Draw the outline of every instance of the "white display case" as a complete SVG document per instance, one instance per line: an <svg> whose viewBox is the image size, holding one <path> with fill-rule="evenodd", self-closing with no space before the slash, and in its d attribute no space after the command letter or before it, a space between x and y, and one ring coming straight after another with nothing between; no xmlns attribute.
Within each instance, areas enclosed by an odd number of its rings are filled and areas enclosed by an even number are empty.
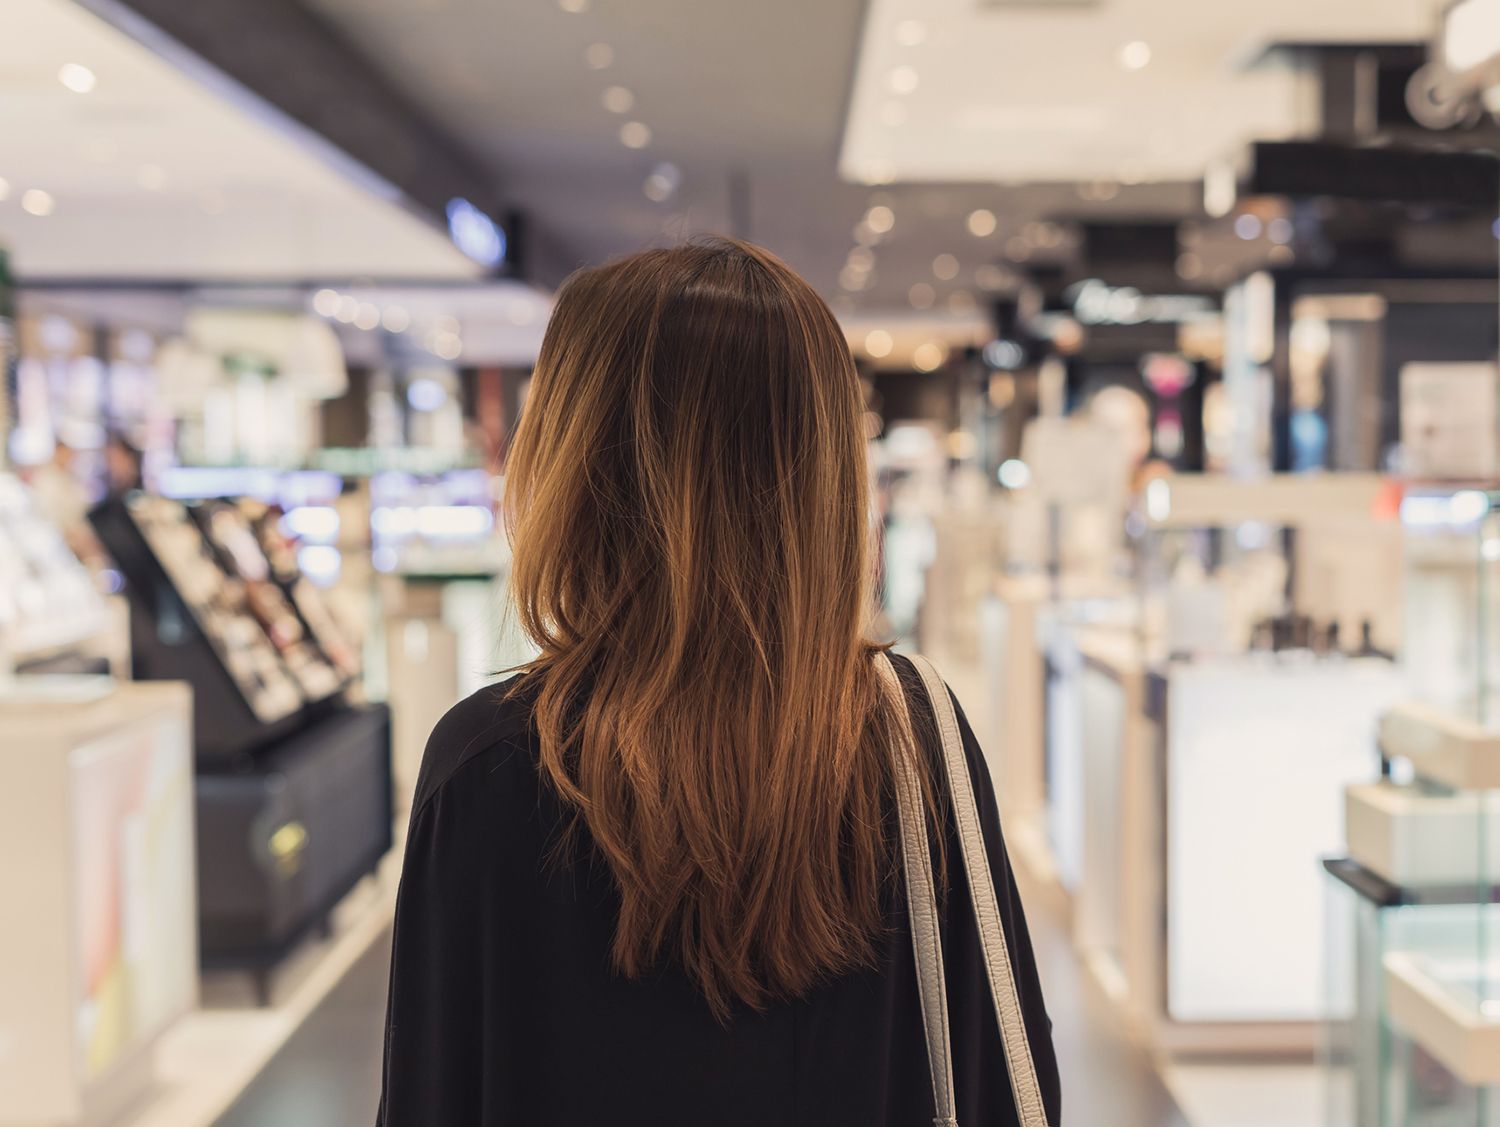
<svg viewBox="0 0 1500 1127"><path fill-rule="evenodd" d="M107 1122L151 1083L149 1054L160 1033L197 1003L198 967L190 691L179 683L119 684L106 679L48 678L23 681L0 693L0 855L7 857L3 901L11 912L0 932L0 1124Z"/></svg>

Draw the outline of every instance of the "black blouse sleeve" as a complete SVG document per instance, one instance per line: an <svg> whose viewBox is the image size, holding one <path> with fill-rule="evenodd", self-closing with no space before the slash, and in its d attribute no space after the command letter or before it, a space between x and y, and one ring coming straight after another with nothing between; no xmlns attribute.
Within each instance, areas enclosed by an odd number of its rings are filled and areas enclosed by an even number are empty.
<svg viewBox="0 0 1500 1127"><path fill-rule="evenodd" d="M1007 941L1020 1002L1049 1127L1059 1127L1061 1120L1061 1088L1056 1056L1051 1034L1051 1021L1046 1012L1037 965L1023 907L1002 834L997 803L988 767L974 732L954 694L949 690L958 721L985 841L986 851ZM950 864L962 865L958 842L955 837L950 839Z"/></svg>
<svg viewBox="0 0 1500 1127"><path fill-rule="evenodd" d="M483 1081L483 991L475 979L485 960L481 951L487 898L476 894L486 883L484 852L467 845L463 837L466 820L447 808L463 796L441 788L413 813L396 906L381 1098L377 1127L410 1127L481 1122Z"/></svg>

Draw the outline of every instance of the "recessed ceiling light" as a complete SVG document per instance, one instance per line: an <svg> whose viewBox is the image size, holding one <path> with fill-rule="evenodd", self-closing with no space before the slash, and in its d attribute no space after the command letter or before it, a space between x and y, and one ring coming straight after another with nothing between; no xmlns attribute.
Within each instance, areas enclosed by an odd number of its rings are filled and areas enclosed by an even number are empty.
<svg viewBox="0 0 1500 1127"><path fill-rule="evenodd" d="M970 213L967 222L968 231L976 237L987 237L995 232L997 225L995 214L987 209L980 208Z"/></svg>
<svg viewBox="0 0 1500 1127"><path fill-rule="evenodd" d="M1149 44L1139 39L1125 43L1119 50L1118 59L1121 66L1126 70L1137 71L1145 68L1152 61L1152 52Z"/></svg>
<svg viewBox="0 0 1500 1127"><path fill-rule="evenodd" d="M877 234L884 234L889 232L894 224L894 213L890 207L883 205L876 205L868 210L864 218L864 224L872 231Z"/></svg>
<svg viewBox="0 0 1500 1127"><path fill-rule="evenodd" d="M893 339L890 333L882 329L875 329L867 334L864 341L865 352L872 357L879 358L889 355L893 348Z"/></svg>
<svg viewBox="0 0 1500 1127"><path fill-rule="evenodd" d="M871 273L867 270L862 270L852 265L846 265L839 273L839 284L844 290L857 291L864 289L870 283Z"/></svg>
<svg viewBox="0 0 1500 1127"><path fill-rule="evenodd" d="M895 68L891 71L888 79L891 90L898 95L905 95L914 92L919 84L919 75L916 69L909 65L903 65Z"/></svg>
<svg viewBox="0 0 1500 1127"><path fill-rule="evenodd" d="M158 191L165 187L167 180L166 170L157 164L144 164L137 169L136 182L143 189L149 191Z"/></svg>
<svg viewBox="0 0 1500 1127"><path fill-rule="evenodd" d="M59 69L57 77L63 86L73 92L80 94L86 94L92 91L97 83L97 78L93 71L84 65L70 62L65 64Z"/></svg>
<svg viewBox="0 0 1500 1127"><path fill-rule="evenodd" d="M633 121L623 124L620 130L620 139L625 146L632 149L643 149L651 142L652 133L648 125L638 121Z"/></svg>
<svg viewBox="0 0 1500 1127"><path fill-rule="evenodd" d="M372 303L366 302L358 304L353 321L354 326L363 330L373 330L379 325L381 317L380 310Z"/></svg>
<svg viewBox="0 0 1500 1127"><path fill-rule="evenodd" d="M606 69L611 66L614 60L614 50L608 43L599 42L591 45L585 50L585 59L588 66L592 69L599 70Z"/></svg>
<svg viewBox="0 0 1500 1127"><path fill-rule="evenodd" d="M339 297L334 315L338 321L345 323L353 323L358 313L360 305L357 299L349 295L343 295Z"/></svg>
<svg viewBox="0 0 1500 1127"><path fill-rule="evenodd" d="M913 353L913 364L918 371L925 372L932 372L941 366L946 356L946 348L942 343L934 340L925 342L917 347Z"/></svg>
<svg viewBox="0 0 1500 1127"><path fill-rule="evenodd" d="M52 195L43 189L29 189L22 194L20 203L24 211L36 217L45 217L51 215L55 209L55 201Z"/></svg>
<svg viewBox="0 0 1500 1127"><path fill-rule="evenodd" d="M894 31L895 40L900 45L906 47L913 47L921 44L927 40L927 25L920 20L914 19L905 19L896 24Z"/></svg>
<svg viewBox="0 0 1500 1127"><path fill-rule="evenodd" d="M846 262L859 269L867 270L873 268L875 260L874 253L867 245L857 245L850 250Z"/></svg>
<svg viewBox="0 0 1500 1127"><path fill-rule="evenodd" d="M340 296L338 292L330 288L325 288L317 291L314 295L312 301L314 310L321 316L331 318L335 316L338 310L340 302Z"/></svg>
<svg viewBox="0 0 1500 1127"><path fill-rule="evenodd" d="M909 302L914 308L923 310L931 308L934 303L936 295L932 286L924 282L919 282L910 287L908 294Z"/></svg>
<svg viewBox="0 0 1500 1127"><path fill-rule="evenodd" d="M665 202L677 192L681 182L681 172L679 167L669 162L662 162L655 167L647 178L643 187L643 191L647 198L658 203Z"/></svg>
<svg viewBox="0 0 1500 1127"><path fill-rule="evenodd" d="M410 326L411 320L410 315L406 309L399 305L391 305L382 311L380 322L383 328L392 333L399 333L404 331Z"/></svg>
<svg viewBox="0 0 1500 1127"><path fill-rule="evenodd" d="M939 254L933 261L932 268L934 274L938 279L946 281L954 279L959 271L959 261L954 255L947 253Z"/></svg>
<svg viewBox="0 0 1500 1127"><path fill-rule="evenodd" d="M1258 216L1247 212L1236 217L1233 224L1235 234L1242 240L1250 241L1259 238L1263 230L1263 225Z"/></svg>
<svg viewBox="0 0 1500 1127"><path fill-rule="evenodd" d="M629 112L635 106L635 97L629 89L622 86L609 86L602 94L602 103L605 109L612 113L621 114Z"/></svg>

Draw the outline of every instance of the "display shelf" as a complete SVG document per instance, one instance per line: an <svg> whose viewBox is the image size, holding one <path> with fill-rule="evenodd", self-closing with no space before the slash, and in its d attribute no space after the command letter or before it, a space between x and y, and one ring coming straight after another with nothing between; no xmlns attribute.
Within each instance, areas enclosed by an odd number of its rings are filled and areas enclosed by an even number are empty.
<svg viewBox="0 0 1500 1127"><path fill-rule="evenodd" d="M230 502L189 503L139 493L103 503L89 517L126 579L131 608L134 672L138 679L186 679L193 684L199 701L195 717L195 744L201 762L231 762L294 732L321 712L333 708L353 675L341 669L350 659L331 657L328 651L348 648L340 639L326 648L288 595L284 584L295 585L296 577L278 578L243 512Z"/></svg>
<svg viewBox="0 0 1500 1127"><path fill-rule="evenodd" d="M1392 952L1384 958L1386 1002L1391 1022L1426 1049L1464 1083L1477 1087L1500 1084L1500 996L1495 987L1500 981L1500 959L1481 964L1471 959L1438 959L1405 952Z"/></svg>
<svg viewBox="0 0 1500 1127"><path fill-rule="evenodd" d="M1417 784L1404 785L1383 782L1350 786L1345 790L1345 829L1347 848L1352 858L1396 885L1425 887L1470 886L1485 879L1487 874L1500 874L1500 794L1493 792L1445 791Z"/></svg>
<svg viewBox="0 0 1500 1127"><path fill-rule="evenodd" d="M1489 731L1476 722L1424 702L1414 701L1398 705L1385 714L1380 725L1381 752L1388 758L1408 759L1418 775L1456 788L1483 789L1500 787L1500 732Z"/></svg>
<svg viewBox="0 0 1500 1127"><path fill-rule="evenodd" d="M13 475L0 474L0 670L48 658L84 643L105 631L108 625L106 606L87 570L68 547L59 531L34 509L28 489Z"/></svg>

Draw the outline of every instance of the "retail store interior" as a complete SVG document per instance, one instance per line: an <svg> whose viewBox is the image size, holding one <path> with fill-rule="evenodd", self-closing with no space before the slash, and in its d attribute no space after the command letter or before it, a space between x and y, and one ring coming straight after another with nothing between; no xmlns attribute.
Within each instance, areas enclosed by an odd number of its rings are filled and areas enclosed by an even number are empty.
<svg viewBox="0 0 1500 1127"><path fill-rule="evenodd" d="M1035 942L1062 1073L1064 1122L1083 1127L1500 1127L1500 0L504 0L4 0L0 29L0 1127L342 1127L375 1123L400 850L426 737L447 709L534 655L508 606L504 460L558 286L574 269L716 231L764 245L808 279L836 313L860 373L880 550L876 635L936 661L980 735Z"/></svg>

